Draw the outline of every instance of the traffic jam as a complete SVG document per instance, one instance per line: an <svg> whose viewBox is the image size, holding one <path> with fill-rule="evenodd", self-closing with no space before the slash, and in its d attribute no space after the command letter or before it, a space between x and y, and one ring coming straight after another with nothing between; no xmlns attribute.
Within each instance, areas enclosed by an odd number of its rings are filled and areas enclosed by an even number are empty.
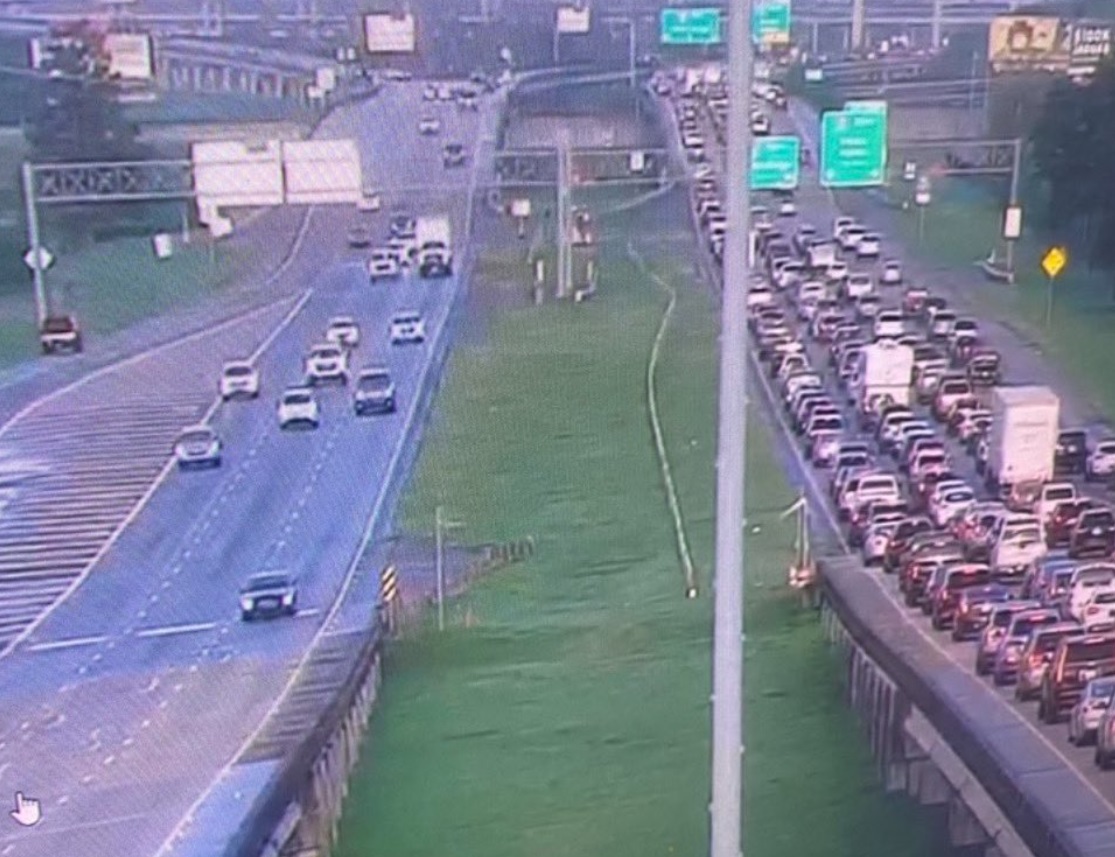
<svg viewBox="0 0 1115 857"><path fill-rule="evenodd" d="M945 298L906 278L901 260L883 258L881 236L849 216L811 225L800 216L791 193L772 193L750 211L756 246L747 306L752 347L770 388L784 409L784 420L828 501L846 547L860 554L869 573L893 576L903 605L956 643L969 643L974 672L1032 705L1041 723L1065 723L1071 743L1094 746L1094 763L1104 770L1115 766L1115 514L1099 496L1115 476L1115 439L1091 439L1085 430L1062 427L1059 397L1047 386L1012 384L1001 352L988 344L977 319L962 315ZM710 163L701 127L724 128L727 95L721 82L694 86L681 75L655 89L672 102L684 155L692 166L692 203L710 254L720 263L726 227L721 183ZM762 134L770 126L764 111L784 107L785 95L764 84L753 91L752 128Z"/></svg>

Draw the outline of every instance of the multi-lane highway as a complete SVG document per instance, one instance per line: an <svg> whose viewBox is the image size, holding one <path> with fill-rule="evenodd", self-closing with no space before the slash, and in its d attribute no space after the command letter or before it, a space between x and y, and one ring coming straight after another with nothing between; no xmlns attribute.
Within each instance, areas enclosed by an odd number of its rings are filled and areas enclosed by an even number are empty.
<svg viewBox="0 0 1115 857"><path fill-rule="evenodd" d="M449 137L464 142L472 155L481 139L489 141L495 106L489 98L479 113L461 112L452 104L421 105L418 86L393 86L376 99L336 111L319 129L318 136L357 136L368 183L383 191L384 210L361 216L351 209L319 208L312 213L298 252L311 255L314 265L291 264L276 291L290 296L266 308L93 373L20 411L0 429L5 472L15 472L0 527L0 628L6 648L0 663L0 795L19 790L42 801L43 821L33 828L0 827L0 853L7 855L150 855L202 833L188 816L204 817L205 798L219 792L239 754L261 730L312 646L370 616L375 590L354 577L358 555L386 510L387 492L419 427L418 391L433 381L431 355L445 331L459 279L368 284L361 252L346 248L346 229L358 215L384 238L392 210L451 214L455 234L463 244L471 169L444 172L439 148ZM279 432L274 401L283 387L300 381L302 356L323 334L330 316L355 315L364 332L353 364L386 363L398 386L399 409L394 415L356 419L344 389L322 390L322 425L317 431ZM300 576L300 613L287 621L240 623L236 589L251 573L285 569ZM225 440L224 465L213 471L181 473L168 461L179 428L207 417ZM263 393L258 401L218 404L215 393L220 363L231 357L253 357L262 373ZM387 336L390 315L401 309L419 309L427 319L428 341L422 345L390 347ZM439 113L446 129L441 137L419 138L416 118L427 110ZM432 185L453 185L457 192L418 192Z"/></svg>
<svg viewBox="0 0 1115 857"><path fill-rule="evenodd" d="M1062 831L1067 837L1087 839L1089 829L1107 831L1115 821L1115 777L1094 766L1091 748L1069 746L1065 725L1044 725L1036 718L1036 703L1015 701L1012 688L996 688L987 680L977 684L982 698L971 703L996 714L980 725L983 743L1015 760L1028 778L1028 791L1052 803L1075 799L1072 831ZM948 298L952 305L980 320L981 337L1003 355L1006 384L1048 384L1062 396L1062 425L1087 428L1093 437L1111 436L1111 428L1031 345L998 320L982 315L966 292L980 288L1002 288L983 281L977 271L966 272L909 257L899 243L887 239L885 211L861 200L855 211L860 220L884 234L883 257L902 259L906 281L921 284ZM756 400L763 403L765 415L776 436L792 480L811 498L815 521L839 548L849 552L828 496L826 478L805 462L800 443L784 419L781 402L765 375L765 369L755 360L752 375ZM963 670L973 672L975 652L971 643L957 643L930 628L929 622L904 606L895 579L872 569L864 570L908 617L906 630ZM814 168L803 170L803 183L797 195L798 216L784 225L788 234L800 222L812 223L822 235L831 229L834 218L845 213L833 195L819 186ZM818 123L815 111L800 102L791 102L788 114L775 117L773 132L798 134L813 153L818 152ZM952 450L961 472L977 482L963 450ZM1024 741L1038 741L1046 752L1040 758L1027 756ZM824 351L808 347L812 366L824 367ZM897 303L902 289L883 290L886 303ZM844 396L828 378L835 399L843 402ZM722 152L715 160L717 171L723 173Z"/></svg>

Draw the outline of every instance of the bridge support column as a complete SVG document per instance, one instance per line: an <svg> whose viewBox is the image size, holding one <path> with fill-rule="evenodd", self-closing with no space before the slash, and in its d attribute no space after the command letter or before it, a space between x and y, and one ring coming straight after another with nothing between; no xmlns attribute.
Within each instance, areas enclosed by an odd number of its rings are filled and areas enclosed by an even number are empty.
<svg viewBox="0 0 1115 857"><path fill-rule="evenodd" d="M942 37L942 28L943 0L933 0L931 27L931 47L936 50L940 48Z"/></svg>
<svg viewBox="0 0 1115 857"><path fill-rule="evenodd" d="M194 65L190 67L190 89L194 92L200 92L202 89L202 67L199 65Z"/></svg>
<svg viewBox="0 0 1115 857"><path fill-rule="evenodd" d="M865 8L866 0L853 0L852 11L851 36L851 50L858 51L864 47L865 29Z"/></svg>
<svg viewBox="0 0 1115 857"><path fill-rule="evenodd" d="M810 31L810 50L813 55L820 53L819 45L820 21L815 21L811 24Z"/></svg>
<svg viewBox="0 0 1115 857"><path fill-rule="evenodd" d="M224 92L230 92L232 89L232 71L231 67L226 65L222 68L220 89Z"/></svg>
<svg viewBox="0 0 1115 857"><path fill-rule="evenodd" d="M948 815L948 825L950 842L955 846L971 846L986 843L988 839L987 833L974 814L960 795L954 795L949 802Z"/></svg>
<svg viewBox="0 0 1115 857"><path fill-rule="evenodd" d="M908 792L923 805L939 805L947 803L952 796L952 789L948 781L932 759L927 759L911 762L908 773Z"/></svg>

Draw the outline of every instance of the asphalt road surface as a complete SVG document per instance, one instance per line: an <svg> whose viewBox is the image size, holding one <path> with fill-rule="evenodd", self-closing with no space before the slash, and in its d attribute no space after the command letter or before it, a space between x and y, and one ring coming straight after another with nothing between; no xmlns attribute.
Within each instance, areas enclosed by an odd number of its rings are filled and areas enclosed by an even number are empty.
<svg viewBox="0 0 1115 857"><path fill-rule="evenodd" d="M1002 353L1006 384L1043 384L1054 388L1062 398L1062 425L1087 428L1093 439L1110 436L1110 427L1027 341L995 319L983 317L963 298L965 289L1003 287L987 284L975 268L970 271L918 263L885 230L887 211L862 199L856 209L857 218L884 236L882 258L902 258L906 281L927 285L932 293L943 294L962 314L979 318L982 337ZM1002 736L1013 729L1043 740L1064 767L1075 772L1080 789L1093 793L1115 816L1115 776L1092 765L1092 748L1075 748L1068 743L1066 724L1046 725L1036 719L1037 702L1017 702L1012 687L997 688L988 680L983 683L984 692L1000 700L1002 715L986 727ZM789 428L783 414L781 401L766 378L766 367L753 360L752 397L765 405L764 414L778 441L780 457L795 485L805 490L811 498L815 521L849 553L827 492L829 475L815 470L804 460L801 444ZM819 186L814 167L803 170L802 186L796 195L798 217L781 221L778 226L789 236L800 222L812 223L822 235L830 233L834 217L844 213L829 192ZM901 606L909 620L909 633L919 635L946 657L965 669L974 670L974 644L953 642L947 633L935 632L920 611ZM804 104L793 102L787 115L775 115L773 133L797 133L815 155L819 150L817 116ZM950 451L960 473L973 487L983 488L965 452L953 443ZM902 603L895 576L889 576L876 569L866 569L897 604ZM880 287L885 306L899 305L902 288ZM811 362L815 368L825 368L826 351L809 346ZM1044 770L1027 770L1033 788L1041 788ZM829 372L827 385L837 402L845 399ZM874 270L874 264L857 263L852 270ZM765 194L753 196L753 204L768 204ZM1081 490L1094 494L1103 491L1097 487L1080 485ZM723 158L713 161L719 173L723 175ZM710 128L705 139L714 139ZM847 424L856 424L849 413Z"/></svg>
<svg viewBox="0 0 1115 857"><path fill-rule="evenodd" d="M338 111L324 123L318 136L358 136L368 184L384 191L385 210L373 215L333 206L312 211L297 261L302 290L268 308L101 370L20 412L0 430L0 468L11 474L0 531L0 632L7 647L0 663L0 802L19 791L42 802L43 820L31 829L0 819L0 855L151 855L194 831L185 818L211 792L270 712L312 643L327 639L333 625L371 614L374 588L349 584L371 518L384 514L385 487L417 430L416 392L431 381L431 342L443 332L458 279L368 284L361 253L345 247L346 228L359 216L385 238L390 210L406 205L414 214L450 213L456 237L464 235L469 168L447 180L439 157L444 138L419 138L417 115L436 109L450 135L473 152L492 104L477 113L459 113L453 104L420 107L419 85L388 87L378 99ZM274 405L280 390L301 380L301 359L336 313L356 316L364 335L352 365L388 364L398 387L399 409L394 415L355 418L345 389L321 390L322 423L318 430L279 432ZM240 623L235 590L250 574L276 568L300 575L300 612L287 621ZM208 416L225 441L224 465L212 471L180 473L168 460L177 430ZM216 381L222 360L252 356L261 370L264 393L254 402L216 403ZM387 335L390 315L401 309L421 310L427 322L427 344L391 347ZM448 181L462 192L418 193L417 187ZM343 591L367 602L334 610Z"/></svg>

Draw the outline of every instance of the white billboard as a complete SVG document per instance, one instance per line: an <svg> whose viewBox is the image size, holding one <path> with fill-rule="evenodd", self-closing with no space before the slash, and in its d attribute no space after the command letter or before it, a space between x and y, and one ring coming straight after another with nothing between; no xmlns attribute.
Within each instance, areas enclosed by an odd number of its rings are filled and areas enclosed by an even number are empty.
<svg viewBox="0 0 1115 857"><path fill-rule="evenodd" d="M562 6L557 9L557 32L563 34L587 34L590 30L590 12L588 7L580 8L573 6Z"/></svg>
<svg viewBox="0 0 1115 857"><path fill-rule="evenodd" d="M373 13L364 16L365 44L366 50L370 53L413 53L416 48L416 36L415 19L413 14L394 15L387 13Z"/></svg>
<svg viewBox="0 0 1115 857"><path fill-rule="evenodd" d="M109 60L108 72L110 77L115 77L125 80L150 80L154 75L152 44L150 36L145 34L109 33L104 37L104 48Z"/></svg>
<svg viewBox="0 0 1115 857"><path fill-rule="evenodd" d="M269 141L259 145L250 145L240 141L193 142L191 149L194 183L199 214L225 207L240 207L281 205L284 200L282 150L279 141Z"/></svg>
<svg viewBox="0 0 1115 857"><path fill-rule="evenodd" d="M311 141L290 141L282 143L282 160L285 188L285 199L288 204L301 204L358 203L363 197L363 183L359 150L354 139Z"/></svg>

